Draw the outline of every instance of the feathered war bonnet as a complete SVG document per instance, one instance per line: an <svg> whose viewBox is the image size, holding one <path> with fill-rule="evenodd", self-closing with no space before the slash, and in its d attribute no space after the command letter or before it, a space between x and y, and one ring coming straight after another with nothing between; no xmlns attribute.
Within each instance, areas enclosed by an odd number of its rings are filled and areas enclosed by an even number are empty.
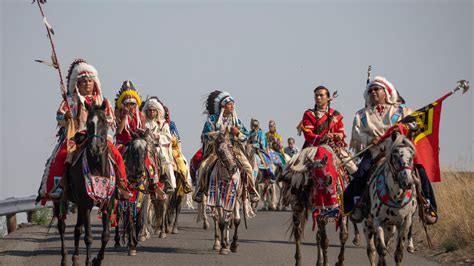
<svg viewBox="0 0 474 266"><path fill-rule="evenodd" d="M80 94L77 84L80 79L86 78L93 79L95 84L93 91L93 95L97 97L97 104L100 105L102 104L103 100L100 81L99 79L97 70L93 66L88 64L84 59L75 59L69 68L67 78L67 87L69 96L77 95L81 103L84 103L85 99L83 95Z"/></svg>
<svg viewBox="0 0 474 266"><path fill-rule="evenodd" d="M205 111L209 116L213 115L217 118L216 127L219 128L223 125L223 121L222 121L224 109L223 107L230 102L235 102L232 96L228 92L224 92L216 90L209 94L205 102ZM239 126L239 121L235 109L232 115L233 117L233 123L235 126Z"/></svg>
<svg viewBox="0 0 474 266"><path fill-rule="evenodd" d="M136 104L138 109L138 107L141 106L141 98L137 91L136 90L131 80L127 80L123 82L123 83L120 90L119 91L116 96L115 103L116 108L118 109L122 109L123 105L132 102Z"/></svg>
<svg viewBox="0 0 474 266"><path fill-rule="evenodd" d="M398 102L399 102L399 97L398 93L395 88L394 85L385 78L380 76L376 76L371 82L369 82L364 92L364 97L366 106L370 106L372 105L370 102L368 90L373 87L379 87L383 89L385 91L386 95L386 100L388 104L394 104Z"/></svg>
<svg viewBox="0 0 474 266"><path fill-rule="evenodd" d="M169 115L168 108L165 106L163 104L159 99L158 97L154 96L151 97L145 101L142 107L142 111L146 114L149 109L154 109L158 112L157 120L161 125L165 122L169 122Z"/></svg>
<svg viewBox="0 0 474 266"><path fill-rule="evenodd" d="M135 106L134 115L137 119L137 125L139 129L141 126L140 112L139 108L142 104L140 95L138 93L130 80L125 80L127 81L124 81L121 88L117 94L116 96L115 103L115 107L118 111L122 109L124 104L131 103L135 103ZM129 124L128 123L128 118L127 116L127 121L126 128L124 128L128 131Z"/></svg>

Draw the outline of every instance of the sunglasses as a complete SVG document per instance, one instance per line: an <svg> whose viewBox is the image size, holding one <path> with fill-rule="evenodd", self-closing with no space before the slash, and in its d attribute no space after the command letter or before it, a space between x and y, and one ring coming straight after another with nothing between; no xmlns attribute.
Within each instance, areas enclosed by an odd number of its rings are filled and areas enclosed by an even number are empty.
<svg viewBox="0 0 474 266"><path fill-rule="evenodd" d="M383 88L377 87L372 87L374 88L370 88L368 91L369 94L373 92L374 90L376 92L380 90L381 89Z"/></svg>

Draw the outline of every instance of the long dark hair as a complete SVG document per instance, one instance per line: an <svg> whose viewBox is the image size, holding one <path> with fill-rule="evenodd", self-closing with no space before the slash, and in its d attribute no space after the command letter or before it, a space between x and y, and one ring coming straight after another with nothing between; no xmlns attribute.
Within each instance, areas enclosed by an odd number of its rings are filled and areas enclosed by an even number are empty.
<svg viewBox="0 0 474 266"><path fill-rule="evenodd" d="M326 91L326 95L328 98L329 100L330 96L330 93L328 89L324 86L320 85L321 86L316 87L313 92L315 93L319 90L324 90ZM328 117L327 121L328 125L328 129L330 126L330 121L331 119L330 114L330 105L331 101L328 101ZM316 116L317 121L318 119L318 118L316 114L317 110L317 106L315 102L314 108L314 112Z"/></svg>

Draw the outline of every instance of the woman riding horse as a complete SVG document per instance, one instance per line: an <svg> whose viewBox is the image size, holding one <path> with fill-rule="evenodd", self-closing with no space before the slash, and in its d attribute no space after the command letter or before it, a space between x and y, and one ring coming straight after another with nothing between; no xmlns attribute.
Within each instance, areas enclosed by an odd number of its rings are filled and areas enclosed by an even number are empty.
<svg viewBox="0 0 474 266"><path fill-rule="evenodd" d="M210 168L217 159L216 151L212 150L213 146L212 143L219 133L226 130L231 133L231 141L240 166L244 172L246 178L250 196L250 202L256 202L260 199L254 183L252 172L252 167L245 155L245 143L247 139L248 132L245 127L237 116L234 106L234 100L228 92L214 91L208 97L206 103L206 111L209 116L204 126L201 138L204 144L202 161L198 171L200 184L197 192L194 197L195 202L201 202L203 198L203 193L207 193L209 180Z"/></svg>

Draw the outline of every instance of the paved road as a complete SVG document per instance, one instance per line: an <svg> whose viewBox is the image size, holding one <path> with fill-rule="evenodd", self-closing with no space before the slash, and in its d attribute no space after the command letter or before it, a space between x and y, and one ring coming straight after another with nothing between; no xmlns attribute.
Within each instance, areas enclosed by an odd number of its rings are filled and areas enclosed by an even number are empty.
<svg viewBox="0 0 474 266"><path fill-rule="evenodd" d="M127 251L125 247L117 249L113 249L113 242L109 242L104 263L106 265L249 265L294 265L294 244L288 238L287 230L291 216L291 212L258 212L257 216L249 221L249 227L246 231L244 227L240 232L240 248L238 253L232 253L228 255L221 255L212 250L213 242L213 226L207 231L203 230L201 225L195 223L195 212L187 212L182 215L180 231L177 235L168 235L168 239L160 239L156 236L138 246L137 256L133 257L127 256ZM51 230L48 234L46 227L40 226L31 226L22 229L0 240L0 265L58 265L60 261L60 242L55 230ZM303 265L315 265L316 259L315 233L311 231L311 225L307 223L304 243L302 249ZM368 265L365 248L355 247L349 240L346 252L346 265ZM339 249L337 235L334 231L334 226L330 225L330 242L329 257L332 266L336 262ZM423 258L406 253L404 265L433 265L437 264ZM100 235L101 229L98 219L94 218L93 232L94 236L93 249L94 257L97 253L100 243ZM68 218L67 236L67 244L69 253L71 254L73 249L73 224L74 218ZM85 262L85 250L83 241L81 241L81 263ZM395 264L390 256L390 265Z"/></svg>

